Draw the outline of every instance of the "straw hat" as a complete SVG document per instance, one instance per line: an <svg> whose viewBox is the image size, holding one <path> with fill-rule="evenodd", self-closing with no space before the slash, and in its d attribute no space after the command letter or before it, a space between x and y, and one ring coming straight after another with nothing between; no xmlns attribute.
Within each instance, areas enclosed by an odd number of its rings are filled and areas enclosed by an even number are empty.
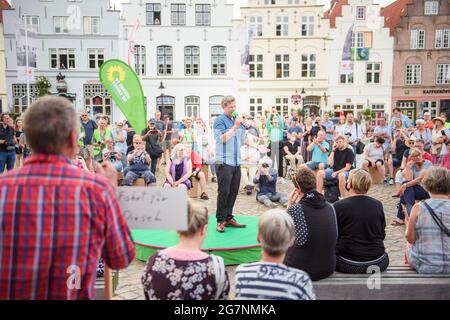
<svg viewBox="0 0 450 320"><path fill-rule="evenodd" d="M446 121L447 120L441 117L436 117L432 119L432 123L435 124L435 120L436 122L437 120L442 122L443 125L445 125Z"/></svg>

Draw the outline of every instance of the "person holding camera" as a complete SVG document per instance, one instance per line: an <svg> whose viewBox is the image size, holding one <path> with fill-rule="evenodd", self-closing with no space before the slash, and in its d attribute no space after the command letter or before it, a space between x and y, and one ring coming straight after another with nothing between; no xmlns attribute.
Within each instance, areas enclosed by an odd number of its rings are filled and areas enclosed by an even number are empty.
<svg viewBox="0 0 450 320"><path fill-rule="evenodd" d="M148 122L148 127L142 131L142 138L145 143L145 150L149 155L151 159L151 171L153 175L155 175L158 161L158 159L162 157L163 151L161 144L162 138L162 132L157 129L156 124L156 119L152 118Z"/></svg>
<svg viewBox="0 0 450 320"><path fill-rule="evenodd" d="M276 191L276 186L278 175L276 170L272 168L272 161L269 157L264 157L259 161L258 170L254 179L254 183L259 185L259 190L257 194L257 200L261 203L270 208L276 207L275 202L278 202L287 207L288 197L286 193L281 193Z"/></svg>
<svg viewBox="0 0 450 320"><path fill-rule="evenodd" d="M1 115L0 134L0 174L4 172L6 166L8 171L13 170L14 168L16 157L16 148L17 140L15 134L14 128L9 125L10 121L10 115L5 113Z"/></svg>
<svg viewBox="0 0 450 320"><path fill-rule="evenodd" d="M105 142L106 146L102 151L102 160L105 161L110 161L113 165L117 172L121 172L123 170L122 157L122 153L120 149L120 147L114 145L114 142L112 138L107 138Z"/></svg>
<svg viewBox="0 0 450 320"><path fill-rule="evenodd" d="M123 182L123 186L132 186L134 182L139 178L143 178L147 186L151 185L156 183L156 179L149 167L150 162L152 161L150 156L145 149L145 145L143 140L140 135L134 135L133 142L134 150L128 154L127 158L129 165L129 170L125 176Z"/></svg>
<svg viewBox="0 0 450 320"><path fill-rule="evenodd" d="M307 167L312 170L322 170L327 167L328 157L328 153L331 147L325 139L326 135L325 131L322 130L318 132L317 137L314 137L312 143L307 147L307 151L312 153L312 160L306 163Z"/></svg>

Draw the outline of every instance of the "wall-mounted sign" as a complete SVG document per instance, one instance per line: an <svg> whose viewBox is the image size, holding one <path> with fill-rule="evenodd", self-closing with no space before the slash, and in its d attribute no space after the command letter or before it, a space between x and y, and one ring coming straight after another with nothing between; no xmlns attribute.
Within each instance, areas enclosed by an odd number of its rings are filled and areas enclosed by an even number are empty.
<svg viewBox="0 0 450 320"><path fill-rule="evenodd" d="M435 90L423 90L423 94L445 94L450 93L450 89L439 89Z"/></svg>

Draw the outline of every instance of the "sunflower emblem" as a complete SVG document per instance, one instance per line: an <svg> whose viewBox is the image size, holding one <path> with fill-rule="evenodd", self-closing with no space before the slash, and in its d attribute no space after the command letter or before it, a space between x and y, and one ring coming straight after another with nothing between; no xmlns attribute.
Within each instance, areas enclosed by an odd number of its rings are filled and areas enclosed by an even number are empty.
<svg viewBox="0 0 450 320"><path fill-rule="evenodd" d="M115 78L117 78L121 81L123 82L125 79L125 70L120 66L115 65L117 66L112 66L108 68L107 73L107 77L110 82L113 82Z"/></svg>

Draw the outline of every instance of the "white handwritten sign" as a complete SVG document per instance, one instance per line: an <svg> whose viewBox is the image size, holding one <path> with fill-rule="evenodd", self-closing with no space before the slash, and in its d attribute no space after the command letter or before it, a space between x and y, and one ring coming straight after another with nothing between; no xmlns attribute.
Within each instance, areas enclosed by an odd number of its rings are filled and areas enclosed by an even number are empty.
<svg viewBox="0 0 450 320"><path fill-rule="evenodd" d="M177 230L187 230L187 192L185 189L175 188L121 187L118 190L118 197L123 214L130 229L154 229Z"/></svg>

